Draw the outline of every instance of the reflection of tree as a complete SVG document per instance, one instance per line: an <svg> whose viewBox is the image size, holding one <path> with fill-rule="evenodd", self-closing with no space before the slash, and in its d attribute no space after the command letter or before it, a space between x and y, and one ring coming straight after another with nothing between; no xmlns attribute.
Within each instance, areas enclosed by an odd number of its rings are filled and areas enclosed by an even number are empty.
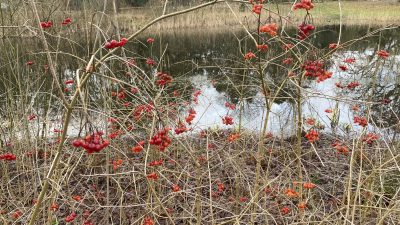
<svg viewBox="0 0 400 225"><path fill-rule="evenodd" d="M392 85L387 91L388 87L377 85L376 93L373 97L373 101L380 102L380 103L372 105L371 110L371 115L372 119L376 122L378 126L382 127L386 127L395 125L395 124L399 123L400 103L400 84L399 83Z"/></svg>
<svg viewBox="0 0 400 225"><path fill-rule="evenodd" d="M240 97L251 100L258 93L259 81L254 71L247 68L242 54L254 49L254 43L246 39L246 33L242 31L234 33L222 30L205 32L198 31L167 33L160 37L155 37L156 40L152 49L145 43L147 36L140 40L142 44L135 42L126 46L128 57L136 58L137 66L149 72L144 62L147 57L158 59L166 48L166 51L159 69L170 74L176 78L190 78L191 74L207 73L210 80L215 80L216 91L223 92L234 102L238 101ZM17 94L27 89L26 85L31 85L35 82L26 82L21 86L16 85L17 80L26 80L27 68L24 64L29 60L35 61L34 68L36 72L44 65L37 55L20 60L21 66L17 67L11 65L2 69L2 74L8 83L0 83L0 90L4 93L6 89L11 89ZM400 41L400 29L385 30L381 35L372 36L365 40L356 42L350 46L350 50L364 51L368 48L377 48L377 43L386 49L391 49L391 54L394 55L395 44ZM316 56L326 52L328 44L337 42L338 26L326 26L318 29L315 35L310 36L310 40L315 47ZM290 56L285 55L271 63L264 71L268 80L269 87L273 93L276 88L287 77L288 67L282 66L282 59ZM58 48L65 52L72 52L79 57L87 59L87 50L81 46L87 46L84 40L79 35L68 37L77 42L60 42ZM80 67L82 62L62 54L58 54L59 62L57 69L60 75L60 80L66 79L64 72L67 69L75 69ZM360 37L373 29L367 27L343 26L341 43ZM35 52L42 47L33 41L21 40L13 40L19 49L18 52ZM292 86L286 85L281 92L277 104L290 97L295 97ZM270 58L283 52L281 46L275 43L270 43L268 53L263 57ZM393 99L393 106L396 101L398 90L386 90L385 94L377 91L377 99L389 98ZM113 72L123 77L124 69L122 65L112 65ZM181 82L173 89L182 90L194 89L192 87L179 87L179 85L188 85L188 82ZM48 92L51 87L51 83L41 86L41 92ZM6 61L8 57L4 51L0 53L1 61ZM286 32L292 36L296 34L296 29L290 29ZM36 79L37 83L45 82L45 74L42 78ZM331 66L331 60L327 59L325 63L327 68ZM54 44L56 40L49 39L50 43ZM16 74L16 76L5 76L8 74ZM158 46L161 40L162 46ZM6 88L4 84L9 84Z"/></svg>
<svg viewBox="0 0 400 225"><path fill-rule="evenodd" d="M377 103L372 105L370 113L371 117L378 126L383 127L389 127L399 123L400 101L400 87L399 78L397 74L399 66L399 61L392 60L384 62L378 69L376 73L376 80L374 76L371 79L371 74L366 74L369 78L370 82L366 84L364 88L360 89L359 94L362 97L366 92L370 95L371 101ZM371 71L375 71L374 67Z"/></svg>
<svg viewBox="0 0 400 225"><path fill-rule="evenodd" d="M371 46L375 51L368 58L367 62L375 62L367 65L361 65L361 69L357 71L359 76L366 82L355 92L355 97L362 100L369 99L376 104L371 104L370 113L371 119L380 127L390 127L398 123L399 123L400 103L400 82L398 74L400 66L399 62L396 58L396 55L399 55L400 49L395 45L399 42L400 34L400 29L392 29L390 30L386 30L379 35L374 36L365 41ZM388 50L392 56L387 60L375 61L378 48ZM366 46L357 46L359 50L364 50Z"/></svg>
<svg viewBox="0 0 400 225"><path fill-rule="evenodd" d="M168 43L166 54L166 58L168 62L168 71L175 76L180 76L186 74L192 70L194 75L205 71L208 75L210 79L216 81L216 89L220 92L225 92L232 101L237 101L239 98L240 90L243 90L243 97L252 99L259 91L254 87L259 86L253 72L244 70L245 64L243 57L239 50L241 49L244 53L251 50L255 51L252 41L246 41L246 34L243 32L233 34L229 32L218 31L209 33L199 32L184 32L168 34L162 36L162 41L164 49ZM329 44L337 42L339 31L339 26L326 26L320 28L315 34L310 37L310 40L315 47L310 54L315 54L316 58L326 52ZM383 47L394 41L399 39L399 30L388 30L383 32L381 37L378 35L354 43L350 46L350 50L363 51L371 47L376 47L376 43L380 42ZM280 84L287 75L287 68L271 64L266 68L265 72L269 78L268 82L272 91ZM360 37L370 32L373 28L362 26L343 26L341 41L343 43ZM284 87L277 102L282 102L287 97L296 97L292 87L288 85ZM266 57L271 57L279 54L283 51L278 44L270 44L270 48ZM324 62L326 68L330 68L332 61L326 58ZM293 37L296 33L296 29L288 29L287 33ZM138 49L139 54L146 54L147 48ZM153 52L160 52L160 47L155 44ZM284 57L278 59L275 63L280 65ZM200 70L196 71L196 66L206 66ZM193 62L178 63L186 60L190 60Z"/></svg>

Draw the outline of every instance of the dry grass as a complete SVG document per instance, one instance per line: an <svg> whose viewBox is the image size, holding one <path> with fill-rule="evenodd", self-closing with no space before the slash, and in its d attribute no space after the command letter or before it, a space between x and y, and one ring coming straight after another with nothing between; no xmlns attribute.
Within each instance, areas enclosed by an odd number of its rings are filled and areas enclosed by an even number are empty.
<svg viewBox="0 0 400 225"><path fill-rule="evenodd" d="M332 125L344 130L342 135L335 132L324 132L319 120L326 116L325 111L311 114L316 121L308 122L308 115L303 115L302 102L310 101L312 107L320 103L309 100L310 91L300 74L304 74L308 59L324 60L351 47L344 45L325 54L310 42L283 35L273 37L266 42L271 48L266 52L256 51L258 60L250 59L238 61L233 68L220 64L215 72L218 78L213 85L229 81L240 97L236 109L231 109L222 115L214 115L219 119L239 113L240 118L247 100L246 89L254 88L265 112L263 132L259 133L242 128L240 119L222 129L217 123L207 129L188 119L193 113L197 119L203 116L200 109L196 114L191 108L202 103L197 96L208 98L207 92L202 93L190 83L193 77L154 73L159 70L168 73L163 65L168 58L162 53L157 54L149 40L143 53L128 45L112 50L104 50L104 36L120 30L113 16L104 13L104 20L91 19L90 12L75 12L74 23L67 27L56 26L41 33L40 38L14 40L6 36L0 46L4 51L0 51L3 90L1 101L4 106L0 112L7 125L1 124L0 161L0 224L79 224L197 224L388 224L399 224L400 184L398 139L390 138L387 129L374 129L378 135L365 136L369 129L353 123L345 124L339 123L338 105L329 117ZM209 32L214 29L239 27L228 9L220 6L169 19L155 26L153 30L192 28ZM379 103L380 110L391 108L395 103L381 104L381 97L374 101L373 88L363 99L353 98L345 92L337 97L322 93L311 93L319 97L335 100L337 104L357 103L361 110L356 113L375 128L376 121L389 117L387 112L372 114L372 103ZM287 128L297 127L297 132L290 136L268 134L267 126L273 103L281 92L286 92L295 113L287 115ZM396 48L392 48L388 59L362 57L359 70L350 68L374 88L382 71L398 67L394 58ZM126 35L142 26L144 22L159 15L159 11L137 9L119 14L122 31ZM110 145L100 152L89 154L73 141L99 130L103 130ZM277 81L265 76L263 67L279 66ZM245 24L254 24L254 15L250 13L236 12ZM321 11L315 10L315 20L320 15L329 16L335 9L320 5ZM272 52L272 45L280 49L282 42L296 44L293 48ZM98 31L97 42L85 37L91 30L88 24ZM103 141L85 136L85 143L94 146ZM291 65L283 65L282 60L286 57L299 58ZM309 140L311 131L319 130L319 140ZM34 27L25 26L35 34L40 19L36 11L37 19ZM77 135L67 131L76 127L84 132ZM60 11L52 18L55 22L66 13ZM281 13L287 15L289 7L281 5ZM92 58L96 66L89 62L92 50L96 50ZM149 65L149 58L155 59L157 65ZM63 73L67 67L77 74ZM128 38L133 42L140 32ZM334 73L345 81L346 75ZM55 81L60 87L58 93L54 87ZM196 132L195 127L204 128L203 132ZM72 223L66 222L77 213ZM185 134L178 134L183 125ZM286 76L292 71L298 76ZM24 20L32 22L28 14ZM37 126L45 130L41 135ZM5 160L10 154L16 158ZM295 16L302 17L301 12L296 12ZM35 43L30 50L29 41ZM232 78L236 72L240 79ZM225 61L233 61L227 55Z"/></svg>
<svg viewBox="0 0 400 225"><path fill-rule="evenodd" d="M341 7L342 9L342 20L343 24L352 25L379 25L398 24L400 20L400 3L380 2L343 2ZM165 29L194 28L206 28L229 29L238 28L241 26L224 3L212 7L163 21L157 26L153 27L153 30ZM124 8L118 16L122 30L136 30L156 15L159 15L161 8ZM328 24L340 24L340 10L337 2L327 2L325 3L316 3L316 7L312 12L315 24L323 25ZM293 23L301 22L304 16L304 11L290 12L291 4L280 4L270 6L272 19L279 22L279 17L276 15L278 7L283 16L281 20L290 19ZM231 5L235 12L244 24L253 24L256 19L255 15L247 8L244 13L239 10L239 5L235 4Z"/></svg>
<svg viewBox="0 0 400 225"><path fill-rule="evenodd" d="M344 24L365 25L378 25L399 24L400 18L400 3L378 2L342 2L342 21ZM318 3L313 13L316 22L319 23L338 24L340 21L340 12L339 7L337 2L329 2L325 3Z"/></svg>
<svg viewBox="0 0 400 225"><path fill-rule="evenodd" d="M221 30L225 31L242 29L242 27L230 10L224 3L223 3L175 17L166 19L149 28L150 32L160 31L167 32L171 30L185 29L181 31L190 31L202 29ZM392 24L399 24L400 18L400 3L382 2L342 2L342 23L346 25L359 25L382 26ZM122 8L117 17L119 23L119 27L122 33L131 33L138 30L148 22L160 15L162 11L162 7L146 7L142 8ZM313 20L315 25L332 25L340 23L340 12L338 2L327 2L325 3L316 3L316 7L312 11ZM75 23L73 32L78 32L83 29L89 30L90 24L99 22L99 18L101 14L93 12L72 11L68 12L64 11L57 11L51 16L54 20L58 21L68 16L72 17ZM305 13L303 10L292 12L290 4L280 4L276 5L270 5L268 9L271 13L271 21L280 22L288 21L288 26L296 26L303 20ZM25 27L31 23L25 19L26 15L18 9L13 21L5 20L1 32L7 35L11 35L18 36L22 35L31 36L35 34ZM229 3L239 19L244 25L254 29L257 19L255 14L251 12L250 6L241 11L238 3ZM112 14L102 18L102 27L108 27L105 33L115 33L115 28ZM264 13L262 17L263 22L268 22L268 14ZM167 12L171 12L179 10L181 8L167 8Z"/></svg>

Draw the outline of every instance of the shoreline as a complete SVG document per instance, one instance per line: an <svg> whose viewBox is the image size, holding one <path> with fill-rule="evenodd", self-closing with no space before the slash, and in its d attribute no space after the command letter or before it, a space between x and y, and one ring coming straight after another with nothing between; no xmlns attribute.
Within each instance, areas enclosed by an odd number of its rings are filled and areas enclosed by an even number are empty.
<svg viewBox="0 0 400 225"><path fill-rule="evenodd" d="M184 14L159 21L148 28L145 33L200 32L198 33L223 32L233 32L244 29L241 23L248 29L256 30L257 18L248 5L244 10L239 7L241 5L232 3L231 7L240 21L239 22L226 5L219 4ZM335 26L339 25L348 26L359 26L382 27L391 25L400 26L400 2L346 2L341 2L342 16L340 12L337 2L333 2L315 3L315 7L311 12L312 17L310 23L316 26ZM118 23L117 27L113 17L103 19L102 24L96 26L102 27L104 33L111 34L115 34L117 29L123 34L130 34L136 32L148 23L162 14L160 7L149 7L133 8L122 8L116 16ZM302 23L305 15L304 10L291 11L291 5L283 3L275 5L269 5L271 11L276 12L279 10L281 17L271 12L271 22L276 22L279 26L283 23L285 28L295 28ZM85 22L89 19L83 11L65 11L55 14L52 18L53 21L62 21L67 15L73 18L73 23L68 30L64 29L62 32L70 34L82 32L90 33L90 23ZM32 29L25 25L9 26L3 27L2 32L3 36L12 37L31 37L36 35L36 33L32 33ZM264 11L261 18L262 24L269 23L267 11ZM167 13L176 12L184 8L170 8ZM90 16L90 20L94 19Z"/></svg>
<svg viewBox="0 0 400 225"><path fill-rule="evenodd" d="M314 8L311 12L313 25L337 25L341 24L346 25L377 26L400 25L400 3L380 2L342 2L341 8L342 10L342 15L340 15L340 10L337 2L327 2L323 3L316 3ZM225 29L229 30L238 29L242 29L242 27L228 8L221 5L215 5L198 11L163 20L148 29L152 31L164 31L172 29ZM117 16L120 27L122 31L128 31L137 30L145 24L155 18L159 14L157 9L143 8L124 8ZM301 23L306 12L300 11L291 11L291 5L287 4L280 4L273 7L271 5L271 11L276 12L276 7L279 7L280 14L285 16L279 17L271 13L273 22L279 23L286 20L290 21L285 26L290 27L294 27ZM250 8L247 8L243 11L239 10L239 5L231 4L234 10L241 23L247 27L256 24L257 19L252 12ZM267 13L263 14L262 21L267 21Z"/></svg>

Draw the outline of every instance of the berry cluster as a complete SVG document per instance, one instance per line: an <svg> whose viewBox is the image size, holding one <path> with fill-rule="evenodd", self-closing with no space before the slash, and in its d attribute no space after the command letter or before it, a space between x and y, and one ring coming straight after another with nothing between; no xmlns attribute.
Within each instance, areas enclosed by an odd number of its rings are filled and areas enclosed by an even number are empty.
<svg viewBox="0 0 400 225"><path fill-rule="evenodd" d="M317 140L319 140L319 135L318 131L317 131L313 129L311 129L305 136L308 140L308 141L312 143L313 142Z"/></svg>
<svg viewBox="0 0 400 225"><path fill-rule="evenodd" d="M249 52L245 54L244 58L245 60L249 60L256 57L256 56L253 52Z"/></svg>
<svg viewBox="0 0 400 225"><path fill-rule="evenodd" d="M78 215L74 212L73 212L65 218L65 222L68 223L74 221L77 216Z"/></svg>
<svg viewBox="0 0 400 225"><path fill-rule="evenodd" d="M195 117L196 113L196 112L195 110L191 108L190 110L189 108L189 115L185 118L186 124L187 122L190 126L192 122Z"/></svg>
<svg viewBox="0 0 400 225"><path fill-rule="evenodd" d="M261 26L259 30L260 32L269 34L271 36L275 36L277 35L277 31L278 27L277 24L273 23L269 24L268 24Z"/></svg>
<svg viewBox="0 0 400 225"><path fill-rule="evenodd" d="M368 133L368 134L364 136L363 141L367 143L368 145L372 145L375 141L379 139L379 136L373 133Z"/></svg>
<svg viewBox="0 0 400 225"><path fill-rule="evenodd" d="M222 182L218 181L217 184L217 191L214 192L213 190L212 195L213 198L217 198L221 196L222 195L224 190L225 190L225 186Z"/></svg>
<svg viewBox="0 0 400 225"><path fill-rule="evenodd" d="M303 40L309 36L311 31L312 31L316 28L311 24L307 24L303 23L301 24L300 24L298 28L299 28L299 37L302 41Z"/></svg>
<svg viewBox="0 0 400 225"><path fill-rule="evenodd" d="M347 71L348 69L348 67L344 65L340 65L338 66L341 71Z"/></svg>
<svg viewBox="0 0 400 225"><path fill-rule="evenodd" d="M323 69L324 65L321 61L307 61L302 65L302 69L306 71L305 73L305 77L306 76L317 78L317 81L318 83L323 81L327 79L332 77L332 72L326 72L324 68Z"/></svg>
<svg viewBox="0 0 400 225"><path fill-rule="evenodd" d="M338 46L338 44L336 43L330 43L328 46L329 49L336 49Z"/></svg>
<svg viewBox="0 0 400 225"><path fill-rule="evenodd" d="M390 55L387 51L383 50L381 50L377 52L377 55L382 58L385 59L387 59Z"/></svg>
<svg viewBox="0 0 400 225"><path fill-rule="evenodd" d="M201 90L196 90L195 92L194 90L193 97L193 102L196 104L198 104L198 97L200 96L201 92Z"/></svg>
<svg viewBox="0 0 400 225"><path fill-rule="evenodd" d="M139 142L138 142L136 146L135 145L132 149L131 148L132 152L137 153L141 152L144 148L145 141L141 141Z"/></svg>
<svg viewBox="0 0 400 225"><path fill-rule="evenodd" d="M351 82L346 85L342 85L340 82L336 83L335 84L336 87L339 88L343 89L346 88L350 90L354 90L356 87L360 86L360 83L356 81L352 82Z"/></svg>
<svg viewBox="0 0 400 225"><path fill-rule="evenodd" d="M347 86L347 88L352 90L353 89L361 85L360 84L359 82L350 82Z"/></svg>
<svg viewBox="0 0 400 225"><path fill-rule="evenodd" d="M154 60L150 58L146 59L146 64L151 66L155 65L155 60Z"/></svg>
<svg viewBox="0 0 400 225"><path fill-rule="evenodd" d="M223 124L228 125L233 125L234 124L233 119L234 118L230 116L226 116L222 118L222 120Z"/></svg>
<svg viewBox="0 0 400 225"><path fill-rule="evenodd" d="M87 135L84 139L76 140L73 141L72 144L75 147L82 147L86 150L88 154L91 154L95 152L99 152L110 144L108 140L103 140L101 136L103 135L103 132L97 132L90 135Z"/></svg>
<svg viewBox="0 0 400 225"><path fill-rule="evenodd" d="M85 220L83 224L84 225L93 225L95 224L90 221L92 220Z"/></svg>
<svg viewBox="0 0 400 225"><path fill-rule="evenodd" d="M354 118L354 123L355 123L363 127L365 127L369 124L368 123L367 119L362 117L356 116Z"/></svg>
<svg viewBox="0 0 400 225"><path fill-rule="evenodd" d="M121 100L125 99L126 97L125 90L122 90L118 92L111 92L112 97L116 97Z"/></svg>
<svg viewBox="0 0 400 225"><path fill-rule="evenodd" d="M286 58L281 62L285 65L289 65L293 63L293 58Z"/></svg>
<svg viewBox="0 0 400 225"><path fill-rule="evenodd" d="M163 165L164 161L165 160L161 159L159 160L155 160L149 163L149 166L152 167L159 166Z"/></svg>
<svg viewBox="0 0 400 225"><path fill-rule="evenodd" d="M293 8L293 10L301 9L310 10L314 7L314 5L311 0L301 0L300 2L295 4Z"/></svg>
<svg viewBox="0 0 400 225"><path fill-rule="evenodd" d="M10 153L6 153L4 154L0 154L0 160L11 161L12 161L16 160L16 156L14 154Z"/></svg>
<svg viewBox="0 0 400 225"><path fill-rule="evenodd" d="M236 109L236 105L228 102L225 102L225 107L226 107L231 110L235 110Z"/></svg>
<svg viewBox="0 0 400 225"><path fill-rule="evenodd" d="M304 182L303 187L306 189L312 189L316 187L316 184L309 182L305 183Z"/></svg>
<svg viewBox="0 0 400 225"><path fill-rule="evenodd" d="M332 77L333 73L331 72L329 72L325 71L322 75L318 77L317 82L318 83L323 81Z"/></svg>
<svg viewBox="0 0 400 225"><path fill-rule="evenodd" d="M40 22L41 29L42 28L44 29L52 27L53 25L52 21L48 21L46 22Z"/></svg>
<svg viewBox="0 0 400 225"><path fill-rule="evenodd" d="M347 155L349 152L349 150L347 146L346 146L342 143L338 141L337 141L333 143L332 146L332 147L336 149L338 154L342 154Z"/></svg>
<svg viewBox="0 0 400 225"><path fill-rule="evenodd" d="M343 62L351 64L355 62L357 60L354 58L346 58Z"/></svg>
<svg viewBox="0 0 400 225"><path fill-rule="evenodd" d="M222 182L218 182L217 185L217 190L220 194L221 193L225 190L225 186Z"/></svg>
<svg viewBox="0 0 400 225"><path fill-rule="evenodd" d="M290 188L289 188L284 191L286 192L284 192L287 197L291 198L295 198L299 197L299 193L294 190Z"/></svg>
<svg viewBox="0 0 400 225"><path fill-rule="evenodd" d="M179 185L174 184L171 188L173 192L179 192L181 190L179 186Z"/></svg>
<svg viewBox="0 0 400 225"><path fill-rule="evenodd" d="M113 40L106 42L105 47L107 49L111 49L124 46L128 41L126 38L123 38L119 41L117 41L113 39Z"/></svg>
<svg viewBox="0 0 400 225"><path fill-rule="evenodd" d="M320 61L306 61L303 65L302 67L306 72L305 76L316 77L320 76L324 71L323 67L323 63Z"/></svg>
<svg viewBox="0 0 400 225"><path fill-rule="evenodd" d="M154 222L150 217L146 217L144 220L142 225L154 225Z"/></svg>
<svg viewBox="0 0 400 225"><path fill-rule="evenodd" d="M188 128L184 125L186 124L184 124L180 121L179 121L177 126L174 130L177 135L178 135L187 131L188 131Z"/></svg>
<svg viewBox="0 0 400 225"><path fill-rule="evenodd" d="M149 104L138 105L134 110L133 115L133 116L135 120L139 120L142 116L143 114L147 115L151 115L151 113L154 108L153 104L151 103Z"/></svg>
<svg viewBox="0 0 400 225"><path fill-rule="evenodd" d="M61 24L61 25L65 26L63 25L67 25L71 23L72 21L73 20L69 17L68 17L66 18L65 18Z"/></svg>
<svg viewBox="0 0 400 225"><path fill-rule="evenodd" d="M235 141L239 138L240 138L241 135L238 133L237 134L233 134L228 137L228 141L230 142L234 142Z"/></svg>
<svg viewBox="0 0 400 225"><path fill-rule="evenodd" d="M285 207L282 207L280 211L281 211L282 215L285 215L289 213L290 212L290 208L287 206L283 206Z"/></svg>
<svg viewBox="0 0 400 225"><path fill-rule="evenodd" d="M256 4L253 6L253 10L252 10L254 13L259 15L260 13L261 15L261 9L262 11L263 5L261 4Z"/></svg>
<svg viewBox="0 0 400 225"><path fill-rule="evenodd" d="M169 136L168 136L170 129L171 128L166 128L159 130L156 135L153 136L149 142L149 144L158 146L158 148L160 151L164 151L171 143L172 142Z"/></svg>
<svg viewBox="0 0 400 225"><path fill-rule="evenodd" d="M18 219L22 214L23 213L19 210L17 210L12 214L12 218L14 219Z"/></svg>
<svg viewBox="0 0 400 225"><path fill-rule="evenodd" d="M112 163L113 165L113 169L116 170L120 167L122 166L123 162L123 160L121 159L117 159L118 160L114 160Z"/></svg>
<svg viewBox="0 0 400 225"><path fill-rule="evenodd" d="M171 76L165 73L159 72L157 74L157 79L158 77L157 81L156 81L159 86L164 86L173 82L171 81L173 80Z"/></svg>
<svg viewBox="0 0 400 225"><path fill-rule="evenodd" d="M146 177L151 180L157 180L158 179L158 175L154 172L151 173L146 176Z"/></svg>
<svg viewBox="0 0 400 225"><path fill-rule="evenodd" d="M269 46L268 48L268 45L264 44L259 44L261 45L256 45L257 50L264 51L268 50Z"/></svg>
<svg viewBox="0 0 400 225"><path fill-rule="evenodd" d="M305 122L309 125L312 126L314 126L316 122L314 118L307 118Z"/></svg>
<svg viewBox="0 0 400 225"><path fill-rule="evenodd" d="M108 135L108 138L113 139L117 138L119 135L123 134L123 131L119 130L116 130L114 131Z"/></svg>
<svg viewBox="0 0 400 225"><path fill-rule="evenodd" d="M154 38L149 37L146 41L147 43L151 44L155 41Z"/></svg>
<svg viewBox="0 0 400 225"><path fill-rule="evenodd" d="M74 80L70 79L68 80L66 80L65 83L67 85L75 83L74 82Z"/></svg>

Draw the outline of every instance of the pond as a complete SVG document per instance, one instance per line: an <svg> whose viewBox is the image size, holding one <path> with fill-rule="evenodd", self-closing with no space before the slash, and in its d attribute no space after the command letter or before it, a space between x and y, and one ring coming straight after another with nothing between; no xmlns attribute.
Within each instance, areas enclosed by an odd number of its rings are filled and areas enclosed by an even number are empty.
<svg viewBox="0 0 400 225"><path fill-rule="evenodd" d="M376 73L379 75L379 83L371 100L373 102L379 102L383 100L390 100L390 104L377 104L372 107L374 116L379 126L387 127L395 121L398 121L399 105L399 84L398 74L400 29L382 31L353 43L345 50L339 50L326 60L328 65L328 70L334 73L332 78L320 83L310 82L306 93L303 110L304 117L317 119L329 132L332 128L332 113L325 113L326 109L337 109L336 114L338 121L333 121L343 125L339 131L352 124L354 115L353 106L362 107L364 93L371 91L369 75L368 71L375 70L369 66L376 59L375 54L378 48L390 50L393 57L383 63ZM228 114L234 115L236 122L240 116L240 110L231 111L225 106L226 102L238 103L240 99L238 88L242 85L243 75L239 68L243 67L243 56L240 51L244 52L249 42L245 32L234 33L236 32L205 33L199 32L195 33L174 33L160 37L166 48L166 55L169 62L175 62L167 68L174 74L187 74L187 71L193 71L191 81L202 93L199 99L199 104L194 108L201 116L195 119L196 126L201 129L214 126L224 127L221 118ZM246 89L244 93L246 99L243 112L242 125L250 130L260 130L264 114L263 96L255 83L246 83ZM289 126L294 125L293 102L284 100L286 96L282 94L283 100L278 100L272 106L272 113L269 120L269 129L272 133L290 135L294 127ZM327 26L319 29L311 39L312 44L317 47L319 51L326 52L330 43L336 43L339 35L339 26ZM345 43L362 37L373 31L374 28L362 26L343 26L342 31L341 42ZM272 65L266 72L272 74L270 82L278 84L281 78L288 75L284 71L280 71L278 67ZM339 88L334 84L341 83L345 84L356 81L362 84L353 90L347 91ZM355 59L355 63L346 63L345 59ZM346 66L348 70L344 71L339 66ZM279 49L272 47L270 51L279 51Z"/></svg>
<svg viewBox="0 0 400 225"><path fill-rule="evenodd" d="M252 41L244 31L190 31L163 32L163 35L148 35L156 40L150 47L146 42L147 37L142 37L127 45L125 53L127 57L133 59L138 67L144 66L146 58L151 57L159 63L158 69L172 75L177 81L175 90L199 90L198 104L192 105L197 114L193 122L193 129L198 130L218 127L229 128L222 123L222 117L229 115L234 117L235 124L250 130L256 131L260 130L265 112L264 98L254 74L246 66L242 55L249 51L255 51ZM368 102L375 102L371 108L371 115L375 124L370 125L369 129L384 128L382 132L388 132L398 120L400 101L399 65L400 59L399 51L400 29L388 29L360 39L376 28L361 26L342 26L341 43L349 43L345 50L339 49L324 60L327 70L333 72L332 78L320 83L313 81L305 81L304 86L303 117L315 119L326 132L337 132L345 134L353 123L354 113L363 114L366 110L364 100L369 95ZM61 116L58 111L61 104L55 101L47 107L43 93L55 92L54 87L49 81L45 58L41 52L41 45L34 40L21 39L7 40L12 42L13 50L1 52L1 78L0 91L3 96L25 96L20 100L14 98L16 102L25 101L15 115L27 115L34 114L40 117L51 117L51 122L46 124L48 136L54 134L54 129L59 129L61 125ZM57 55L60 80L75 78L76 68L82 68L89 52L93 50L86 46L87 37L78 39L76 33L69 33L69 38L57 42L57 37L49 37L49 42L57 43L58 49L62 51ZM295 93L289 79L272 105L268 128L273 134L292 135L295 129L294 114ZM313 45L312 53L321 56L330 51L329 44L336 43L340 32L338 26L318 27L309 40ZM271 63L265 68L266 80L273 93L288 75L288 68ZM390 57L382 62L378 68L373 66L377 59L376 54L377 49L384 49L390 52ZM265 57L278 55L283 50L278 43L271 43ZM115 84L105 85L95 78L91 87L94 94ZM100 127L106 127L107 114L94 122ZM80 124L77 117L73 129L70 129L70 135L77 135ZM40 133L42 129L40 123L33 123L32 133ZM4 107L17 107L9 100L2 98L1 103ZM347 85L353 82L358 82L359 86L352 88L337 88L341 85ZM1 112L5 125L9 116L6 109ZM371 84L371 74L376 74L378 84ZM122 70L120 65L111 64L108 69ZM226 103L237 104L235 111L226 107ZM71 52L82 59L72 57L62 52ZM10 64L3 64L13 57L18 60ZM288 29L287 34L295 34L295 29ZM34 62L32 66L25 66L28 61ZM3 47L7 46L7 41L3 40ZM279 58L276 62L283 62L284 58ZM46 107L52 112L42 115L49 110ZM355 106L361 109L355 111Z"/></svg>

